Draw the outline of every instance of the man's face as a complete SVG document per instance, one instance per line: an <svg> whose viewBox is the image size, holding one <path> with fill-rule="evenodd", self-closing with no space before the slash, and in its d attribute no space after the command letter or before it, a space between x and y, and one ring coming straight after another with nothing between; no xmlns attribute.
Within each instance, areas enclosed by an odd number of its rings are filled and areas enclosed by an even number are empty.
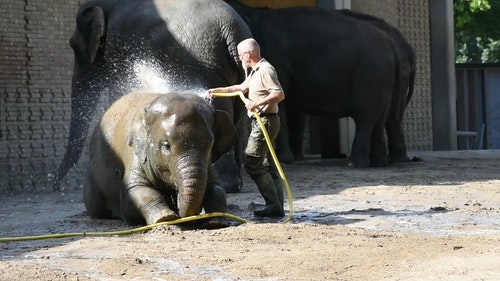
<svg viewBox="0 0 500 281"><path fill-rule="evenodd" d="M250 53L250 51L238 50L238 54L239 58L242 63L242 64L245 69L251 66Z"/></svg>

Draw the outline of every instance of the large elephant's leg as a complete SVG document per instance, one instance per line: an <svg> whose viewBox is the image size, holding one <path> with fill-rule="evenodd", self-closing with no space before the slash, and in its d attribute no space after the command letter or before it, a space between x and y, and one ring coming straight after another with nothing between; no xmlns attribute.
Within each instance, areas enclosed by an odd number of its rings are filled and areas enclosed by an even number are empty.
<svg viewBox="0 0 500 281"><path fill-rule="evenodd" d="M206 213L226 213L226 208L227 204L226 199L226 194L220 186L216 185L209 185L206 190L205 197L203 203L203 207ZM199 222L199 226L202 228L214 229L217 228L227 227L229 224L228 220L224 217L212 217L210 218L204 219Z"/></svg>
<svg viewBox="0 0 500 281"><path fill-rule="evenodd" d="M215 172L213 168L210 168L208 182L203 201L203 207L206 213L217 212L226 212L227 205L226 196L224 189L220 187L219 183L215 175Z"/></svg>
<svg viewBox="0 0 500 281"><path fill-rule="evenodd" d="M216 185L212 186L208 186L206 192L203 204L206 213L217 212L226 212L226 208L227 204L226 199L226 195L224 191L220 186Z"/></svg>
<svg viewBox="0 0 500 281"><path fill-rule="evenodd" d="M351 153L347 161L347 167L364 168L369 167L370 162L369 161L372 134L373 130L373 122L361 121L354 117L353 118L356 125L355 135L352 144Z"/></svg>
<svg viewBox="0 0 500 281"><path fill-rule="evenodd" d="M215 175L215 171L211 167L210 174L203 202L203 206L205 213L211 213L218 212L225 213L227 208L226 194L223 188L220 187ZM224 227L228 226L229 224L227 219L218 217L211 218L205 219L200 222L200 227L205 228L211 228L209 229Z"/></svg>
<svg viewBox="0 0 500 281"><path fill-rule="evenodd" d="M373 130L371 142L370 155L370 166L375 167L382 167L387 166L388 162L387 157L387 146L384 128L383 124L377 124Z"/></svg>
<svg viewBox="0 0 500 281"><path fill-rule="evenodd" d="M290 148L289 137L286 107L283 102L279 103L280 125L280 130L275 140L276 152L278 158L281 162L289 164L293 163L295 156Z"/></svg>
<svg viewBox="0 0 500 281"><path fill-rule="evenodd" d="M215 166L217 171L217 176L220 180L221 186L227 193L236 193L240 191L242 185L241 170L241 163L239 159L236 155L235 149L238 148L232 148L234 149L224 154L215 162Z"/></svg>
<svg viewBox="0 0 500 281"><path fill-rule="evenodd" d="M320 127L321 149L321 158L325 159L338 158L346 158L346 155L340 152L340 131L339 122L337 118L330 116L320 116Z"/></svg>
<svg viewBox="0 0 500 281"><path fill-rule="evenodd" d="M288 111L287 118L290 143L290 147L293 153L296 160L300 161L304 159L304 153L303 140L305 128L306 116L305 114L296 110L292 109Z"/></svg>
<svg viewBox="0 0 500 281"><path fill-rule="evenodd" d="M408 100L409 91L412 91L411 82L411 67L403 62L400 68L400 72L398 85L399 89L393 93L389 114L385 126L387 134L389 157L389 163L406 162L411 161L407 154L407 150L405 138L402 126L402 122L407 104Z"/></svg>
<svg viewBox="0 0 500 281"><path fill-rule="evenodd" d="M411 161L407 154L407 148L401 122L400 120L388 120L388 123L386 124L386 128L388 140L389 158L389 163L407 162Z"/></svg>
<svg viewBox="0 0 500 281"><path fill-rule="evenodd" d="M133 186L135 187L121 190L121 199L120 206L122 219L129 225L143 224L145 223L149 225L156 223L173 220L179 217L169 206L160 192L152 188L144 186Z"/></svg>

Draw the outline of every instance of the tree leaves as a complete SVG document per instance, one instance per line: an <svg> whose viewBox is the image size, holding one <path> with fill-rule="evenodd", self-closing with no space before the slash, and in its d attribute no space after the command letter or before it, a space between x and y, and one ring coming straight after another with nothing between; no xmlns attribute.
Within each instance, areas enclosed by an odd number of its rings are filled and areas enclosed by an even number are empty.
<svg viewBox="0 0 500 281"><path fill-rule="evenodd" d="M457 63L487 63L500 62L500 29L498 29L500 16L500 0L454 0L455 36L455 50Z"/></svg>

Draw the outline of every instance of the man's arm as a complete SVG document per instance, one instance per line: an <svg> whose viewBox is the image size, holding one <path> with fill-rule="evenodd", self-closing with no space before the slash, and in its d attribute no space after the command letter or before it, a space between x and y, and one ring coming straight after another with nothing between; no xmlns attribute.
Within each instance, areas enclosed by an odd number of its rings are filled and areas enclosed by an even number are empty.
<svg viewBox="0 0 500 281"><path fill-rule="evenodd" d="M249 111L253 111L255 108L272 103L278 103L285 99L285 94L281 91L274 91L265 97L255 101L251 101L247 103L245 103L246 107Z"/></svg>
<svg viewBox="0 0 500 281"><path fill-rule="evenodd" d="M237 84L239 85L234 85L225 87L213 88L208 90L207 93L207 98L212 98L215 96L212 94L217 93L227 93L239 91L243 92L244 94L248 92L248 87L244 86L245 85Z"/></svg>

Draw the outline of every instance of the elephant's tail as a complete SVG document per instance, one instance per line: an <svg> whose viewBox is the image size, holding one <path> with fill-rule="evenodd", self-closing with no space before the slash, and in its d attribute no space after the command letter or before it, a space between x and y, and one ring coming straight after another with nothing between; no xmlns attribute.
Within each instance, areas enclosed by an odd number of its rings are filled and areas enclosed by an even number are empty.
<svg viewBox="0 0 500 281"><path fill-rule="evenodd" d="M402 84L400 83L402 82L400 78L401 76L401 62L395 44L393 40L390 40L393 51L394 57L394 80L392 92L393 93L392 98L392 102L397 104L390 105L396 110L396 116L399 116L403 114L404 110L401 106L399 106L400 102L396 102L396 100L401 100L399 99L394 100L396 99L395 98L400 96Z"/></svg>
<svg viewBox="0 0 500 281"><path fill-rule="evenodd" d="M405 108L407 107L413 95L415 83L416 75L416 54L411 45L409 50L410 64L410 72L408 92L407 92Z"/></svg>

